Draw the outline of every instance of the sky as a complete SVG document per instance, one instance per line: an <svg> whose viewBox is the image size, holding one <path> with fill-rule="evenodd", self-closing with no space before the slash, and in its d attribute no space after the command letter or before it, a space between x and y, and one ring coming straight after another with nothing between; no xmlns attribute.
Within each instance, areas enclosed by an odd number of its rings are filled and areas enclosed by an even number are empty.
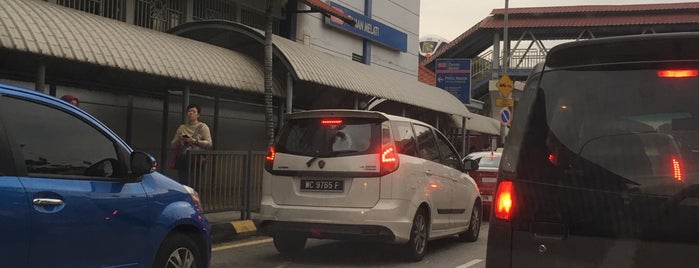
<svg viewBox="0 0 699 268"><path fill-rule="evenodd" d="M481 1L467 0L420 0L420 31L419 36L429 35L438 35L450 41L457 37L464 32L489 15L493 9L504 8L505 0L485 0ZM695 2L687 0L511 0L507 3L509 8L528 7L561 6L588 5L616 5L635 4L668 3Z"/></svg>

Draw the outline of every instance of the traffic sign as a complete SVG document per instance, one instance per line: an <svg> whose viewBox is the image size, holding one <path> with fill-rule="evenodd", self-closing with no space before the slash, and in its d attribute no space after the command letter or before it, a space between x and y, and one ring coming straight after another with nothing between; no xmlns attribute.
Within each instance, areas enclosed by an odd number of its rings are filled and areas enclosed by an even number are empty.
<svg viewBox="0 0 699 268"><path fill-rule="evenodd" d="M503 97L507 98L510 94L514 88L514 83L512 79L506 74L503 74L499 80L497 81L496 86L501 93Z"/></svg>
<svg viewBox="0 0 699 268"><path fill-rule="evenodd" d="M437 59L436 62L435 69L436 87L440 88L449 92L459 99L462 103L469 104L471 97L471 59Z"/></svg>
<svg viewBox="0 0 699 268"><path fill-rule="evenodd" d="M514 105L514 100L512 99L501 98L497 98L496 101L496 106L503 107L513 107Z"/></svg>
<svg viewBox="0 0 699 268"><path fill-rule="evenodd" d="M512 114L509 108L507 107L503 107L500 111L500 116L499 116L501 124L506 126L510 124L512 120Z"/></svg>

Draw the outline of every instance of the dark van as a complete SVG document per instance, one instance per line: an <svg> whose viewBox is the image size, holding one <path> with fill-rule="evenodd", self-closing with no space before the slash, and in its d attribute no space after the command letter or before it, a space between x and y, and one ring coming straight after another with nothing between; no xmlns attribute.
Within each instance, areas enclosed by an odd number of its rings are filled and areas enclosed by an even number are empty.
<svg viewBox="0 0 699 268"><path fill-rule="evenodd" d="M526 83L523 95L514 113L514 119L500 166L489 231L486 267L699 267L699 96L699 33L676 33L608 38L566 43L551 49L545 61L534 70Z"/></svg>

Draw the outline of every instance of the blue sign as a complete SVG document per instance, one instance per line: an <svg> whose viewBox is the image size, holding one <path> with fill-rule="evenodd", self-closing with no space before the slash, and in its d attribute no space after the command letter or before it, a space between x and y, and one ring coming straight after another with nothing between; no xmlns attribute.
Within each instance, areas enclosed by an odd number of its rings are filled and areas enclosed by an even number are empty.
<svg viewBox="0 0 699 268"><path fill-rule="evenodd" d="M391 27L360 14L333 2L329 2L330 6L338 11L347 15L354 19L356 23L354 27L337 18L333 17L326 19L326 23L331 26L344 30L364 38L384 45L390 48L405 52L407 51L407 34Z"/></svg>
<svg viewBox="0 0 699 268"><path fill-rule="evenodd" d="M510 124L512 120L512 116L511 112L508 107L503 107L500 112L500 121L502 125L508 125Z"/></svg>
<svg viewBox="0 0 699 268"><path fill-rule="evenodd" d="M471 59L436 59L435 72L436 86L449 92L458 98L462 103L469 104L471 99L471 95L470 91L471 85Z"/></svg>

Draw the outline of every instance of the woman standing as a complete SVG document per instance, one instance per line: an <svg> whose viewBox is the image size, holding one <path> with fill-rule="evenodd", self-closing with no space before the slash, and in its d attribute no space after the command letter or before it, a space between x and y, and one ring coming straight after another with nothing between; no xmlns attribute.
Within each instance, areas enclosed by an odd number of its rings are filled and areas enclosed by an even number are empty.
<svg viewBox="0 0 699 268"><path fill-rule="evenodd" d="M201 112L201 106L194 104L187 105L187 124L181 124L177 129L174 137L171 142L172 149L175 149L176 158L175 163L175 167L178 173L178 181L183 184L187 182L187 177L190 171L189 161L187 152L191 150L204 150L212 148L212 140L209 127L204 123L199 121L199 117ZM196 165L195 172L201 172L203 166L201 162ZM195 173L194 176L195 182L198 177ZM192 185L197 189L196 185Z"/></svg>

